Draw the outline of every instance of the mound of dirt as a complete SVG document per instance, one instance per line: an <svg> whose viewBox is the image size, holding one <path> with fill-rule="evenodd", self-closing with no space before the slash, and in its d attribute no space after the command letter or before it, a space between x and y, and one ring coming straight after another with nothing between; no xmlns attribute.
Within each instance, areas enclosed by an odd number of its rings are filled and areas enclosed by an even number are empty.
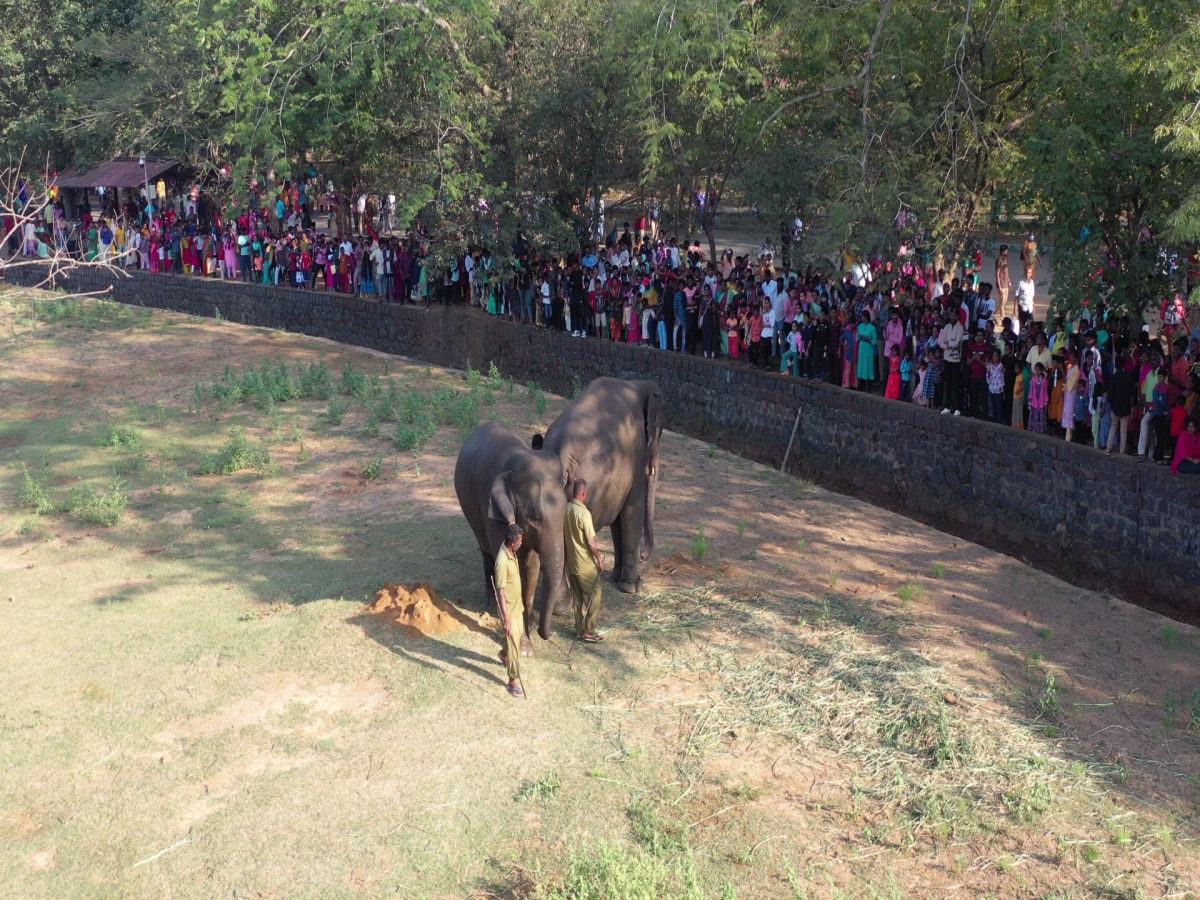
<svg viewBox="0 0 1200 900"><path fill-rule="evenodd" d="M406 636L413 638L446 634L466 630L468 626L465 615L448 601L440 597L435 588L426 584L418 584L411 588L388 582L377 595L375 601L366 608L367 614L402 629Z"/></svg>

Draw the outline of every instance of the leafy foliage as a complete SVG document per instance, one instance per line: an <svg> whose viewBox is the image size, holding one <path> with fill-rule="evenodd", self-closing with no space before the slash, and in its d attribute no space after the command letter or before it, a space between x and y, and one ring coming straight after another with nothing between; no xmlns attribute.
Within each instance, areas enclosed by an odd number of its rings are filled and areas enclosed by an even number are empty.
<svg viewBox="0 0 1200 900"><path fill-rule="evenodd" d="M241 429L234 427L227 441L216 453L205 454L200 466L200 474L212 474L231 475L246 469L254 469L264 474L271 466L271 453L264 447L257 447L249 440Z"/></svg>
<svg viewBox="0 0 1200 900"><path fill-rule="evenodd" d="M971 237L1021 211L1047 217L1054 227L1042 239L1058 253L1055 295L1068 310L1103 302L1137 314L1167 289L1158 253L1171 241L1200 239L1199 18L1187 0L1159 0L1113 6L1074 0L1035 0L1017 5L890 0L830 4L822 0L636 0L600 4L574 0L408 0L380 5L363 0L286 0L247 7L228 0L150 5L66 1L30 17L13 5L0 44L0 148L18 156L25 147L32 174L94 162L107 155L143 151L190 160L224 204L244 204L254 181L269 192L285 178L317 172L339 190L341 225L353 189L395 192L397 222L419 221L431 239L434 273L471 246L490 247L497 272L510 272L519 238L558 254L584 246L597 235L599 209L587 197L657 193L674 233L704 232L712 254L720 215L735 202L756 204L771 235L799 207L817 227L794 256L824 267L840 244L870 254L918 237L939 261L956 258Z"/></svg>

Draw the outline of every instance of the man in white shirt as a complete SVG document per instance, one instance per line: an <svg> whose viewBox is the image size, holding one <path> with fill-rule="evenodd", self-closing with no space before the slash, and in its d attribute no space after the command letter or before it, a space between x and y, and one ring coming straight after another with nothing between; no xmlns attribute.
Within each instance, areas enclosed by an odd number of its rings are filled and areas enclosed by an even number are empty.
<svg viewBox="0 0 1200 900"><path fill-rule="evenodd" d="M954 416L961 416L961 388L962 344L964 330L958 309L954 308L947 314L945 324L939 334L938 344L943 351L943 405L942 414L949 414L952 408Z"/></svg>
<svg viewBox="0 0 1200 900"><path fill-rule="evenodd" d="M931 299L936 300L942 297L945 292L944 283L945 271L940 269L934 282L931 293Z"/></svg>
<svg viewBox="0 0 1200 900"><path fill-rule="evenodd" d="M860 290L865 290L867 286L872 282L872 277L869 265L864 261L860 260L853 265L851 271L852 281L856 288Z"/></svg>
<svg viewBox="0 0 1200 900"><path fill-rule="evenodd" d="M764 344L769 348L773 348L774 344L775 326L775 320L773 310L769 306L762 312L762 324L761 337ZM763 367L769 369L769 360L763 360L767 364Z"/></svg>
<svg viewBox="0 0 1200 900"><path fill-rule="evenodd" d="M1035 282L1032 270L1027 267L1023 279L1019 282L1017 290L1018 318L1019 325L1018 332L1023 331L1027 323L1034 318Z"/></svg>

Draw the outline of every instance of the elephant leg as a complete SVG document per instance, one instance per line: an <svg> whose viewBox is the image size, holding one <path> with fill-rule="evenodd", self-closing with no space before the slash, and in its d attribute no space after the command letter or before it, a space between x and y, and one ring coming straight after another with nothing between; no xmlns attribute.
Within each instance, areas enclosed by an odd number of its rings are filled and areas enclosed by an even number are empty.
<svg viewBox="0 0 1200 900"><path fill-rule="evenodd" d="M528 658L534 655L533 647L530 637L535 624L535 597L541 571L540 554L529 550L524 556L522 562L522 612L523 632L520 644L520 656Z"/></svg>
<svg viewBox="0 0 1200 900"><path fill-rule="evenodd" d="M611 526L611 532L614 550L613 579L618 589L625 593L637 593L638 588L637 575L637 547L630 548L631 523L627 510L623 509ZM630 576L631 560L633 572Z"/></svg>
<svg viewBox="0 0 1200 900"><path fill-rule="evenodd" d="M622 570L623 563L622 522L619 514L610 527L610 532L613 548L613 563L611 569L611 574L614 581L619 581Z"/></svg>
<svg viewBox="0 0 1200 900"><path fill-rule="evenodd" d="M487 552L481 550L484 589L482 603L482 607L484 611L489 611L496 608L496 602L495 593L493 589L493 581L494 561Z"/></svg>
<svg viewBox="0 0 1200 900"><path fill-rule="evenodd" d="M622 572L622 580L635 586L631 593L636 594L638 586L642 584L642 534L646 526L646 494L635 489L626 500L624 508L620 512L622 519L622 527L620 531L624 545L621 558L624 565Z"/></svg>

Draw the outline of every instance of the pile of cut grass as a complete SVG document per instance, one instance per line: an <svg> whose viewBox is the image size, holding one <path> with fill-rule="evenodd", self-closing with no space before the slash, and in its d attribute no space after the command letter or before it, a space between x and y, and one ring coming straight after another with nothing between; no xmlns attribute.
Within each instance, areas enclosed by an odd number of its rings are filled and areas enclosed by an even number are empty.
<svg viewBox="0 0 1200 900"><path fill-rule="evenodd" d="M1063 759L1031 723L992 718L971 709L979 699L958 697L943 668L902 645L872 610L834 598L822 601L800 597L734 597L711 584L688 590L647 595L633 622L642 640L652 644L693 630L697 652L683 664L718 687L718 696L693 707L693 720L678 751L677 767L689 780L699 778L707 759L727 743L729 734L777 737L797 747L815 746L855 760L857 786L912 844L922 837L955 841L1007 823L1025 827L1079 796L1099 794L1101 774ZM726 639L734 633L759 636L757 653ZM784 622L777 609L795 610L799 616Z"/></svg>

